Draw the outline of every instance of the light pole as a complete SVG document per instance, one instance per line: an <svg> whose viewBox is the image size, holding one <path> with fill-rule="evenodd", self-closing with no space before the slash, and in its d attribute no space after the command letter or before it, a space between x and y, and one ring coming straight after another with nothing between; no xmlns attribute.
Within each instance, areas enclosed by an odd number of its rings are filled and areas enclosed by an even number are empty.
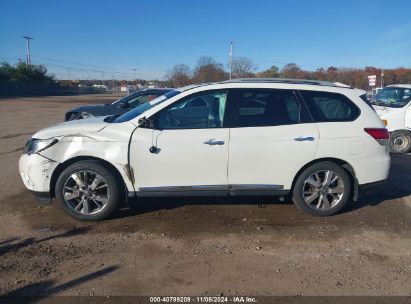
<svg viewBox="0 0 411 304"><path fill-rule="evenodd" d="M233 42L230 42L229 57L229 62L230 70L229 79L232 79L232 73L233 57Z"/></svg>
<svg viewBox="0 0 411 304"><path fill-rule="evenodd" d="M30 50L30 40L34 39L34 38L27 36L22 36L25 40L26 38L27 46L27 52L26 61L27 65L31 65Z"/></svg>

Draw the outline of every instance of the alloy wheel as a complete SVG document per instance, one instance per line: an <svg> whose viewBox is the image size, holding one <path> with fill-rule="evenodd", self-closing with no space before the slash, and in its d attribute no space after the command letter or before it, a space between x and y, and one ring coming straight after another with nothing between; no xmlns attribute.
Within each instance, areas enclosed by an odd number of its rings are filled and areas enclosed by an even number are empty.
<svg viewBox="0 0 411 304"><path fill-rule="evenodd" d="M64 200L68 207L77 213L84 215L92 215L101 212L107 205L109 201L109 188L105 179L100 175L91 171L79 171L72 174L66 181L63 188L63 194Z"/></svg>
<svg viewBox="0 0 411 304"><path fill-rule="evenodd" d="M318 171L311 175L305 180L303 188L303 198L306 204L311 208L318 210L329 210L335 207L342 199L344 192L344 184L342 178L335 172L331 170L321 170L323 171Z"/></svg>

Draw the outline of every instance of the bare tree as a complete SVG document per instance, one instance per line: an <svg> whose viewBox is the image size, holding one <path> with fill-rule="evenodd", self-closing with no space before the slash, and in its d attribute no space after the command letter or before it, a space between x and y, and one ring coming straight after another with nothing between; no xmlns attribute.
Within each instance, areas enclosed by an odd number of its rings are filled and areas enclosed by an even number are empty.
<svg viewBox="0 0 411 304"><path fill-rule="evenodd" d="M261 78L277 78L280 76L279 72L279 68L276 66L274 65L269 68L269 69L256 73L256 77Z"/></svg>
<svg viewBox="0 0 411 304"><path fill-rule="evenodd" d="M175 64L166 74L166 78L169 83L169 86L175 87L179 87L184 86L190 83L191 72L189 67L185 64Z"/></svg>
<svg viewBox="0 0 411 304"><path fill-rule="evenodd" d="M233 58L232 67L232 72L233 78L254 77L254 72L257 68L256 64L250 58L246 57L238 57L234 59Z"/></svg>
<svg viewBox="0 0 411 304"><path fill-rule="evenodd" d="M222 64L217 62L214 58L208 56L200 57L194 70L193 81L199 83L197 82L202 82L219 81L227 79L227 76L225 72Z"/></svg>
<svg viewBox="0 0 411 304"><path fill-rule="evenodd" d="M287 64L282 68L281 73L282 77L287 78L298 78L298 76L301 71L301 69L297 64L293 63L288 63L290 64Z"/></svg>

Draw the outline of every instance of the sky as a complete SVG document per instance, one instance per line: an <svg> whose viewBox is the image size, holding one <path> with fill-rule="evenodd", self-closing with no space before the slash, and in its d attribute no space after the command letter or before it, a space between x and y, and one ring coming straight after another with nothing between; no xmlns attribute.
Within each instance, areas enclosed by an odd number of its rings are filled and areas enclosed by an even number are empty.
<svg viewBox="0 0 411 304"><path fill-rule="evenodd" d="M60 79L76 78L159 79L175 64L185 63L193 68L200 56L210 56L227 66L230 40L234 43L234 57L248 56L255 62L259 71L274 65L281 67L292 62L308 70L331 66L344 67L356 67L375 66L383 68L411 67L411 0L405 0L355 0L334 1L326 0L265 0L240 0L142 1L68 0L64 1L46 0L38 1L0 0L0 61L7 61L13 64L26 58L26 45L22 35L34 37L31 43L32 63L43 64Z"/></svg>

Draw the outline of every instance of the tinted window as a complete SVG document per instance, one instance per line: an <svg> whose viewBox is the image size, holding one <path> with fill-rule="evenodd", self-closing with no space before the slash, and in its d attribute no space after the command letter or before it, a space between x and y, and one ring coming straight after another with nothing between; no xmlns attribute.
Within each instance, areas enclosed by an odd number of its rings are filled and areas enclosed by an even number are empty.
<svg viewBox="0 0 411 304"><path fill-rule="evenodd" d="M234 98L237 100L237 110L236 127L249 127L270 126L296 124L300 122L300 106L293 91L256 89L254 90L249 89L245 90L237 90Z"/></svg>
<svg viewBox="0 0 411 304"><path fill-rule="evenodd" d="M360 112L358 108L345 96L337 93L324 92L310 91L300 91L304 99L313 118L317 122L347 121L355 120L358 117Z"/></svg>
<svg viewBox="0 0 411 304"><path fill-rule="evenodd" d="M208 91L188 96L174 103L167 108L159 112L156 116L156 126L160 129L188 129L211 128L221 128L223 125L227 96L227 91Z"/></svg>

